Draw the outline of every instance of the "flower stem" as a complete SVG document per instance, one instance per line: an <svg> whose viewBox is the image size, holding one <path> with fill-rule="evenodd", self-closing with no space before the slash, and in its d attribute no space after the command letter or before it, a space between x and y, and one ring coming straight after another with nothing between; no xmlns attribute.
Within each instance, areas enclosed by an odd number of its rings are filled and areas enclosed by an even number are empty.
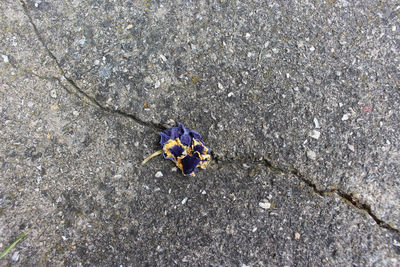
<svg viewBox="0 0 400 267"><path fill-rule="evenodd" d="M150 155L146 158L145 158L141 164L143 165L149 161L150 159L163 153L163 150L159 150Z"/></svg>

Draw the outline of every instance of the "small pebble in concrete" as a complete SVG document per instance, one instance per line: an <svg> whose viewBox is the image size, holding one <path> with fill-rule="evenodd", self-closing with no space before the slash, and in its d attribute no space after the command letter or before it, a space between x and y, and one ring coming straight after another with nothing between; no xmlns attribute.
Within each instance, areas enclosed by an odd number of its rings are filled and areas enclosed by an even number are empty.
<svg viewBox="0 0 400 267"><path fill-rule="evenodd" d="M157 171L155 175L156 178L159 178L163 176L163 173L161 171Z"/></svg>
<svg viewBox="0 0 400 267"><path fill-rule="evenodd" d="M312 130L309 134L309 136L317 140L318 140L320 136L320 132L316 130Z"/></svg>
<svg viewBox="0 0 400 267"><path fill-rule="evenodd" d="M268 202L264 200L265 201L259 202L259 205L261 208L266 210L271 208L271 204Z"/></svg>
<svg viewBox="0 0 400 267"><path fill-rule="evenodd" d="M307 157L312 160L315 160L316 158L316 153L314 151L310 150L308 150L307 153Z"/></svg>
<svg viewBox="0 0 400 267"><path fill-rule="evenodd" d="M54 89L50 91L50 96L53 98L57 98L57 91Z"/></svg>
<svg viewBox="0 0 400 267"><path fill-rule="evenodd" d="M2 55L2 56L4 63L8 63L9 61L8 56L6 55Z"/></svg>
<svg viewBox="0 0 400 267"><path fill-rule="evenodd" d="M18 261L19 259L19 252L17 251L18 252L14 252L11 259L14 261Z"/></svg>
<svg viewBox="0 0 400 267"><path fill-rule="evenodd" d="M353 145L348 144L348 147L350 151L355 152L355 149Z"/></svg>
<svg viewBox="0 0 400 267"><path fill-rule="evenodd" d="M296 240L299 240L300 238L300 234L296 232L294 236Z"/></svg>
<svg viewBox="0 0 400 267"><path fill-rule="evenodd" d="M316 129L320 128L320 126L319 122L317 118L314 118L313 120L315 128L318 128Z"/></svg>
<svg viewBox="0 0 400 267"><path fill-rule="evenodd" d="M363 112L367 114L371 112L372 110L372 106L366 105L368 106L364 106L362 109Z"/></svg>
<svg viewBox="0 0 400 267"><path fill-rule="evenodd" d="M167 58L162 54L159 55L163 62L167 62Z"/></svg>
<svg viewBox="0 0 400 267"><path fill-rule="evenodd" d="M349 114L344 114L341 120L344 121L348 120L349 118Z"/></svg>
<svg viewBox="0 0 400 267"><path fill-rule="evenodd" d="M185 205L188 199L188 197L186 197L182 200L181 204L184 205Z"/></svg>

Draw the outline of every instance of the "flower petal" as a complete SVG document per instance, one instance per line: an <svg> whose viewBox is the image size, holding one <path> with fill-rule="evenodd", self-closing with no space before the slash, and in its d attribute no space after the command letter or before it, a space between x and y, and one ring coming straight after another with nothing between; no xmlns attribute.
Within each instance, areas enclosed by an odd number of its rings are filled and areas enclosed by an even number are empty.
<svg viewBox="0 0 400 267"><path fill-rule="evenodd" d="M192 139L189 134L183 134L180 138L181 143L186 146L191 146L192 140Z"/></svg>
<svg viewBox="0 0 400 267"><path fill-rule="evenodd" d="M168 140L170 140L170 138L171 130L169 129L165 131L160 133L161 140L160 141L161 146L162 146L166 145L164 144L168 142Z"/></svg>
<svg viewBox="0 0 400 267"><path fill-rule="evenodd" d="M174 145L173 147L169 149L170 153L176 157L176 158L182 155L182 154L185 150L182 146L178 145Z"/></svg>
<svg viewBox="0 0 400 267"><path fill-rule="evenodd" d="M200 158L196 155L198 154L194 154L193 156L189 155L186 156L181 159L179 157L178 162L179 163L178 167L180 167L184 175L191 175L195 170L200 162Z"/></svg>
<svg viewBox="0 0 400 267"><path fill-rule="evenodd" d="M168 142L164 144L163 149L164 154L164 158L169 159L170 159L176 162L176 159L178 156L174 155L180 153L180 157L185 149L186 148L183 148L181 143L179 140L179 138L175 139L172 139L168 140ZM180 148L182 149L179 149Z"/></svg>

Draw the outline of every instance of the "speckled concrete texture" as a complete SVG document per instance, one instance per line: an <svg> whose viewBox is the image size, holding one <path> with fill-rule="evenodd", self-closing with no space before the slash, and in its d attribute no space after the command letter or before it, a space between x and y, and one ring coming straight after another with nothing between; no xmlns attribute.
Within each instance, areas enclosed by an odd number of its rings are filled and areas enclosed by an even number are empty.
<svg viewBox="0 0 400 267"><path fill-rule="evenodd" d="M22 232L29 233L2 261L7 265L193 265L260 266L270 265L391 266L400 264L400 130L399 52L400 32L400 5L394 1L133 1L6 1L0 4L0 23L3 36L0 40L1 120L0 246L2 250ZM159 148L158 132L178 121L198 131L213 151L213 161L207 169L190 178L183 176L160 156L141 166L141 161Z"/></svg>

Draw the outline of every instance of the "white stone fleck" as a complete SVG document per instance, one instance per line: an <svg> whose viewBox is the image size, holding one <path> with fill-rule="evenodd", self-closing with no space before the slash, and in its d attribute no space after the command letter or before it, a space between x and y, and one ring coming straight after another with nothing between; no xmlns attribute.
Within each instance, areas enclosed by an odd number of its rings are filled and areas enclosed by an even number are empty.
<svg viewBox="0 0 400 267"><path fill-rule="evenodd" d="M252 52L248 52L247 54L247 58L248 56L249 58L253 56L254 54Z"/></svg>
<svg viewBox="0 0 400 267"><path fill-rule="evenodd" d="M316 158L316 153L314 151L310 150L308 150L307 153L307 157L312 160L315 160Z"/></svg>
<svg viewBox="0 0 400 267"><path fill-rule="evenodd" d="M218 88L222 90L224 89L223 85L222 84L218 82Z"/></svg>
<svg viewBox="0 0 400 267"><path fill-rule="evenodd" d="M159 55L161 59L165 62L167 62L167 58L162 54Z"/></svg>
<svg viewBox="0 0 400 267"><path fill-rule="evenodd" d="M302 48L304 46L304 42L302 41L297 41L297 46L298 48Z"/></svg>
<svg viewBox="0 0 400 267"><path fill-rule="evenodd" d="M266 210L271 208L271 204L269 202L265 201L261 202L259 202L259 205L261 208Z"/></svg>
<svg viewBox="0 0 400 267"><path fill-rule="evenodd" d="M258 228L257 227L253 227L252 232L256 232Z"/></svg>
<svg viewBox="0 0 400 267"><path fill-rule="evenodd" d="M313 46L311 46L310 49L311 52L314 52L315 51L315 47Z"/></svg>
<svg viewBox="0 0 400 267"><path fill-rule="evenodd" d="M64 236L61 236L64 241L68 240L68 238Z"/></svg>
<svg viewBox="0 0 400 267"><path fill-rule="evenodd" d="M207 194L206 193L206 191L204 190L200 193L203 195Z"/></svg>
<svg viewBox="0 0 400 267"><path fill-rule="evenodd" d="M159 178L163 176L163 173L161 171L157 171L155 175L156 178Z"/></svg>
<svg viewBox="0 0 400 267"><path fill-rule="evenodd" d="M83 37L78 41L80 45L84 45L86 41L86 37L85 36L81 36Z"/></svg>
<svg viewBox="0 0 400 267"><path fill-rule="evenodd" d="M348 143L348 147L350 151L354 152L355 150L354 146L349 144Z"/></svg>
<svg viewBox="0 0 400 267"><path fill-rule="evenodd" d="M76 117L79 116L79 112L75 110L71 113Z"/></svg>
<svg viewBox="0 0 400 267"><path fill-rule="evenodd" d="M99 65L100 63L100 61L96 59L94 62L95 65Z"/></svg>
<svg viewBox="0 0 400 267"><path fill-rule="evenodd" d="M172 168L171 169L172 172L177 172L177 167L174 167Z"/></svg>
<svg viewBox="0 0 400 267"><path fill-rule="evenodd" d="M393 25L392 27L392 31L395 32L396 30L396 25Z"/></svg>
<svg viewBox="0 0 400 267"><path fill-rule="evenodd" d="M17 251L15 252L14 252L11 259L13 260L11 261L18 261L19 259L19 252Z"/></svg>
<svg viewBox="0 0 400 267"><path fill-rule="evenodd" d="M57 98L57 91L54 89L50 91L50 96L53 98Z"/></svg>
<svg viewBox="0 0 400 267"><path fill-rule="evenodd" d="M228 92L228 97L233 97L234 95L233 91L232 93L231 91L229 94Z"/></svg>
<svg viewBox="0 0 400 267"><path fill-rule="evenodd" d="M2 55L2 56L4 63L8 63L9 61L9 59L7 55Z"/></svg>
<svg viewBox="0 0 400 267"><path fill-rule="evenodd" d="M185 205L188 199L188 197L185 197L181 202L182 205Z"/></svg>
<svg viewBox="0 0 400 267"><path fill-rule="evenodd" d="M276 54L279 52L279 49L275 48L273 48L272 51L275 55Z"/></svg>
<svg viewBox="0 0 400 267"><path fill-rule="evenodd" d="M313 120L315 128L318 128L316 129L320 128L320 126L319 122L317 118L314 118Z"/></svg>
<svg viewBox="0 0 400 267"><path fill-rule="evenodd" d="M249 39L251 36L251 34L250 33L246 33L245 37L247 38L245 39Z"/></svg>
<svg viewBox="0 0 400 267"><path fill-rule="evenodd" d="M341 120L344 121L348 120L349 118L349 114L344 114Z"/></svg>
<svg viewBox="0 0 400 267"><path fill-rule="evenodd" d="M296 232L294 236L296 240L300 239L300 234Z"/></svg>
<svg viewBox="0 0 400 267"><path fill-rule="evenodd" d="M246 169L250 168L250 166L248 164L244 163L241 165Z"/></svg>
<svg viewBox="0 0 400 267"><path fill-rule="evenodd" d="M129 29L133 28L133 26L134 25L130 24L126 27L126 30L130 30Z"/></svg>
<svg viewBox="0 0 400 267"><path fill-rule="evenodd" d="M157 80L154 85L155 88L159 88L161 84L162 83L158 80Z"/></svg>
<svg viewBox="0 0 400 267"><path fill-rule="evenodd" d="M318 140L320 136L320 132L316 130L312 130L309 134L310 137L315 139Z"/></svg>

